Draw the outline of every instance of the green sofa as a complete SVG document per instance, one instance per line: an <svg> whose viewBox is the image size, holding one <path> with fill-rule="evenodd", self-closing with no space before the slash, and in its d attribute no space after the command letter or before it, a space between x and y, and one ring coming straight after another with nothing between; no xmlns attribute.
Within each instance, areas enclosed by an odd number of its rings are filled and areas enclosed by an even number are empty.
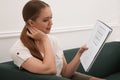
<svg viewBox="0 0 120 80"><path fill-rule="evenodd" d="M108 80L120 80L120 42L107 42L109 43L105 43L105 44L99 55L95 61L89 72L85 72L81 64L80 64L78 69L77 70L77 71L85 74L92 75L98 77L104 78ZM0 63L0 79L3 80L71 80L66 78L60 77L58 77L54 75L45 75L35 74L28 72L24 70L19 70L18 67L16 67L13 63L13 61L9 61L9 62ZM67 62L69 63L71 60L75 55L75 54L78 50L78 48L73 48L75 49L64 50L64 52Z"/></svg>

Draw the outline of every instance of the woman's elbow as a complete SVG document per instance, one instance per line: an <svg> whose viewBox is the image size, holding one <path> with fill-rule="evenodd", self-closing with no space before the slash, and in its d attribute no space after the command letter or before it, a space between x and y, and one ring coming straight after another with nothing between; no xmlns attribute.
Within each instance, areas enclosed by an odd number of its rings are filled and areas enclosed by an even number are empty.
<svg viewBox="0 0 120 80"><path fill-rule="evenodd" d="M50 72L48 73L55 75L57 74L57 70L56 69L52 69L48 71Z"/></svg>
<svg viewBox="0 0 120 80"><path fill-rule="evenodd" d="M46 65L45 64L44 69L45 73L49 74L53 74L53 75L57 74L57 71L56 66Z"/></svg>
<svg viewBox="0 0 120 80"><path fill-rule="evenodd" d="M45 67L43 71L45 74L49 74L56 75L57 74L57 70L56 67L50 67L46 66L46 69Z"/></svg>

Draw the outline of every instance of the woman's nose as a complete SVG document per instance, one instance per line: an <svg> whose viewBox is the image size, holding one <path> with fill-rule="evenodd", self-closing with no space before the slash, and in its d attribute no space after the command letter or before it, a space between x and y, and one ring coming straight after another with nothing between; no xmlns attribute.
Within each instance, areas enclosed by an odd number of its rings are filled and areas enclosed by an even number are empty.
<svg viewBox="0 0 120 80"><path fill-rule="evenodd" d="M53 23L52 18L49 22L49 25L53 25Z"/></svg>

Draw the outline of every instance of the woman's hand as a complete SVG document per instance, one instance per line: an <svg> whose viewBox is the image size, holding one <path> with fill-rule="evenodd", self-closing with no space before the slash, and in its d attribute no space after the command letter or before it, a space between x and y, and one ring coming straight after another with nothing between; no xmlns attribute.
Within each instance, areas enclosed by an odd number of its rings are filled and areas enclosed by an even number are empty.
<svg viewBox="0 0 120 80"><path fill-rule="evenodd" d="M81 46L78 52L80 55L86 50L88 49L87 45L82 45L84 46Z"/></svg>
<svg viewBox="0 0 120 80"><path fill-rule="evenodd" d="M30 25L28 28L29 32L27 32L27 35L31 38L35 40L42 41L44 41L45 38L47 38L47 35L43 32L34 27L30 27Z"/></svg>

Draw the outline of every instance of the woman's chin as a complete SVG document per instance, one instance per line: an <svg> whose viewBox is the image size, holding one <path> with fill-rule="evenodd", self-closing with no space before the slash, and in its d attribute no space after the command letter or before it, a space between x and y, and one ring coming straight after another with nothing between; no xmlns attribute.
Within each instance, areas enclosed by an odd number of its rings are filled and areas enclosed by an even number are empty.
<svg viewBox="0 0 120 80"><path fill-rule="evenodd" d="M45 34L49 34L50 32L51 31L46 31Z"/></svg>

